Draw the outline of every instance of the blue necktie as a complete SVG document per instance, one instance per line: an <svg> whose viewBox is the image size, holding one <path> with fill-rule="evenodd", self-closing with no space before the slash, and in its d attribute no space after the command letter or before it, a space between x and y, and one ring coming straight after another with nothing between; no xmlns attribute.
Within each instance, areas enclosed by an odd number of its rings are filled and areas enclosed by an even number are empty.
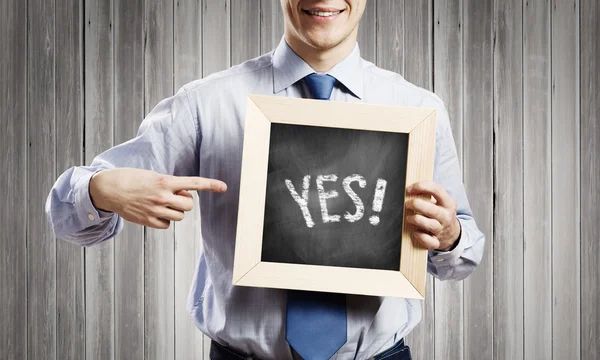
<svg viewBox="0 0 600 360"><path fill-rule="evenodd" d="M289 290L287 296L286 339L292 348L305 360L328 360L347 340L346 299L345 294L301 291L295 291ZM329 100L336 79L329 75L312 73L304 78L305 83L309 88L312 98L322 100Z"/></svg>

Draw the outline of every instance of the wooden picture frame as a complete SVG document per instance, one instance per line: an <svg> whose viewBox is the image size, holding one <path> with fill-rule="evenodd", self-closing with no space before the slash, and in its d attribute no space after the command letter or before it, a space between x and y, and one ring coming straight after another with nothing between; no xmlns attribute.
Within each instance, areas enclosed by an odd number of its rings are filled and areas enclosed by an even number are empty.
<svg viewBox="0 0 600 360"><path fill-rule="evenodd" d="M408 144L406 178L406 186L419 180L432 180L435 145L436 110L431 108L407 107L324 101L260 95L248 96L243 151L235 255L232 281L234 285L330 292L421 299L425 298L427 249L414 245L410 235L414 226L405 222L406 211L404 215L401 242L401 252L397 271L343 267L267 262L261 261L262 237L271 123L277 123L404 133L408 134ZM405 193L405 202L413 198ZM419 196L428 201L428 197Z"/></svg>

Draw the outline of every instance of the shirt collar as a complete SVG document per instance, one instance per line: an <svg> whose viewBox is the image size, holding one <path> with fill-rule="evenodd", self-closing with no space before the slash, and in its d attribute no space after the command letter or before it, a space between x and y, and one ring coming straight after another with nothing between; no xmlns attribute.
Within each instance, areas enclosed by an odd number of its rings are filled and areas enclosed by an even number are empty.
<svg viewBox="0 0 600 360"><path fill-rule="evenodd" d="M276 93L292 85L306 76L315 72L312 68L289 47L284 38L282 38L273 55L273 91ZM352 52L345 58L328 71L326 73L334 77L348 89L353 94L360 99L363 97L363 81L362 66L359 47L357 43Z"/></svg>

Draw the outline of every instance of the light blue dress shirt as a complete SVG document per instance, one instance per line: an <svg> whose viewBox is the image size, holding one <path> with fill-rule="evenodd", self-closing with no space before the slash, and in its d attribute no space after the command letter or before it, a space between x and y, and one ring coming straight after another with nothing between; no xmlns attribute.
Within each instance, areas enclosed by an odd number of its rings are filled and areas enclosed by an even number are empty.
<svg viewBox="0 0 600 360"><path fill-rule="evenodd" d="M201 219L201 232L203 247L191 287L187 308L199 329L219 343L265 359L292 359L292 354L285 338L286 290L231 286L236 230L246 99L250 93L292 97L308 97L307 88L298 80L315 71L282 40L274 51L186 85L175 95L160 102L145 118L136 137L97 156L90 166L76 166L65 171L56 182L47 199L46 210L48 220L58 237L83 246L91 246L112 238L123 229L123 219L115 214L98 211L91 202L88 190L89 180L94 173L103 169L126 167L149 169L160 173L184 176L199 176L223 180L229 186L226 193L200 192L199 196ZM436 278L459 280L468 276L481 261L484 247L484 238L473 218L461 178L461 173L447 112L443 103L435 94L411 84L398 74L381 69L360 57L357 44L351 54L327 72L339 81L331 95L331 101L357 102L437 108L434 181L440 183L456 201L462 234L458 245L450 252L429 252L428 269ZM421 319L421 301L408 299L347 295L347 342L331 359L366 359L387 348L410 332Z"/></svg>

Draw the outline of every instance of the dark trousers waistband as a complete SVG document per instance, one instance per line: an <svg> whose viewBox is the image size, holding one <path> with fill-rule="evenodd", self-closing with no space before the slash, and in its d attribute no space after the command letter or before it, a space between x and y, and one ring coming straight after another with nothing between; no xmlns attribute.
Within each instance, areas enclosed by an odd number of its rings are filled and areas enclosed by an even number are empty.
<svg viewBox="0 0 600 360"><path fill-rule="evenodd" d="M210 360L238 360L242 359L251 360L261 360L251 355L247 355L233 349L223 346L215 341L211 341L210 354ZM381 359L392 360L397 358L392 355L406 355L409 357L396 357L399 359L410 359L410 350L404 343L404 338L395 343L393 346L382 353L378 354L374 359Z"/></svg>

